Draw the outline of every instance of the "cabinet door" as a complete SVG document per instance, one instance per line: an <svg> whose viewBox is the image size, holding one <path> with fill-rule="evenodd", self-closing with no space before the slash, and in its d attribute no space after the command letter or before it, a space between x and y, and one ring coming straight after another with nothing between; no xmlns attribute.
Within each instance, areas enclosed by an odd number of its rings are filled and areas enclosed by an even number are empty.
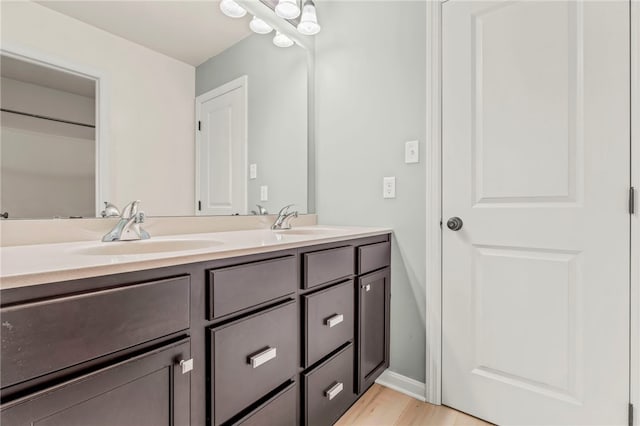
<svg viewBox="0 0 640 426"><path fill-rule="evenodd" d="M190 349L189 340L183 340L92 372L56 386L32 394L2 406L0 414L0 420L3 426L33 425L42 426L129 426L190 425L190 372L183 374L179 361L189 359Z"/></svg>
<svg viewBox="0 0 640 426"><path fill-rule="evenodd" d="M388 267L380 271L360 277L358 284L358 352L357 362L358 366L357 394L364 392L389 365L389 338L390 316L390 271Z"/></svg>

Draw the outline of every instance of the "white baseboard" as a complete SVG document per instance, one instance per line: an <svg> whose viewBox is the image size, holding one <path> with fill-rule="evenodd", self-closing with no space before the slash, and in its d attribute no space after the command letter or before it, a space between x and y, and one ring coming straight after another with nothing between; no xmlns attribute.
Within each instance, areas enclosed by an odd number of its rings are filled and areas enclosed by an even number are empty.
<svg viewBox="0 0 640 426"><path fill-rule="evenodd" d="M425 400L425 383L420 382L387 369L379 376L376 382L381 385L397 391L424 402Z"/></svg>

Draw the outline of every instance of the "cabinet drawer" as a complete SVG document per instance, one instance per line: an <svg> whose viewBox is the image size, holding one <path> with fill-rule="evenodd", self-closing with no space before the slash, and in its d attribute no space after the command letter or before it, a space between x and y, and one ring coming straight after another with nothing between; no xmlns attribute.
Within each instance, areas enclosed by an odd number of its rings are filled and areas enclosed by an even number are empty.
<svg viewBox="0 0 640 426"><path fill-rule="evenodd" d="M343 350L311 372L304 375L305 423L310 426L324 426L331 425L342 415L355 399L355 395L353 391L353 345L351 344Z"/></svg>
<svg viewBox="0 0 640 426"><path fill-rule="evenodd" d="M349 281L313 294L304 296L305 318L305 366L307 367L313 364L354 337L354 280Z"/></svg>
<svg viewBox="0 0 640 426"><path fill-rule="evenodd" d="M211 368L213 389L211 389L214 417L214 423L218 425L226 421L294 376L296 371L297 357L297 311L295 301L219 328L211 329Z"/></svg>
<svg viewBox="0 0 640 426"><path fill-rule="evenodd" d="M22 426L26 425L49 426L78 426L82 425L101 426L155 426L188 425L190 416L190 373L183 374L178 361L189 358L190 342L183 340L86 374L3 405L0 412L0 420L3 426Z"/></svg>
<svg viewBox="0 0 640 426"><path fill-rule="evenodd" d="M364 274L390 265L390 253L391 251L390 242L382 242L358 247L357 249L358 253L358 274Z"/></svg>
<svg viewBox="0 0 640 426"><path fill-rule="evenodd" d="M212 320L277 298L295 292L297 279L296 268L296 257L292 255L285 257L219 269L209 271L209 306L208 319Z"/></svg>
<svg viewBox="0 0 640 426"><path fill-rule="evenodd" d="M8 386L167 335L189 328L190 276L172 278L81 294L59 297L2 308L0 314L2 324L1 371L3 386Z"/></svg>
<svg viewBox="0 0 640 426"><path fill-rule="evenodd" d="M354 274L354 248L349 246L306 253L303 255L304 261L304 288L310 288L328 282L349 276Z"/></svg>
<svg viewBox="0 0 640 426"><path fill-rule="evenodd" d="M248 426L295 426L297 422L297 390L295 382L259 407L250 414L238 422L237 425Z"/></svg>

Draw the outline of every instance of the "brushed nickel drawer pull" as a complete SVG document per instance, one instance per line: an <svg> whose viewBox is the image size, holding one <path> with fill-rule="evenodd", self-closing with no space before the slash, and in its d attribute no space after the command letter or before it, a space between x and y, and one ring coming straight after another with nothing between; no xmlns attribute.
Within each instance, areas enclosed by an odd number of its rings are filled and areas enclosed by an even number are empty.
<svg viewBox="0 0 640 426"><path fill-rule="evenodd" d="M343 389L343 383L341 382L337 382L328 389L325 392L325 396L330 400L331 400L337 396Z"/></svg>
<svg viewBox="0 0 640 426"><path fill-rule="evenodd" d="M330 328L331 328L343 322L344 318L343 314L335 314L325 320L325 325L326 325Z"/></svg>
<svg viewBox="0 0 640 426"><path fill-rule="evenodd" d="M276 347L272 348L269 348L254 355L249 358L249 363L251 364L252 368L256 368L272 359L276 358L277 354L276 351Z"/></svg>
<svg viewBox="0 0 640 426"><path fill-rule="evenodd" d="M182 374L185 374L193 370L193 358L186 360L181 360L179 364L181 367Z"/></svg>

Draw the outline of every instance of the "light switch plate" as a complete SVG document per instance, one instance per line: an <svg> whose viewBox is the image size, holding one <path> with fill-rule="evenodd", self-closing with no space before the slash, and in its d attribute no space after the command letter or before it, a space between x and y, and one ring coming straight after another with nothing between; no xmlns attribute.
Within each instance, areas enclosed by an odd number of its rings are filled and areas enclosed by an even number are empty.
<svg viewBox="0 0 640 426"><path fill-rule="evenodd" d="M263 201L268 201L268 186L266 185L264 185L260 187L260 200Z"/></svg>
<svg viewBox="0 0 640 426"><path fill-rule="evenodd" d="M405 144L405 163L409 164L412 163L419 163L419 141L407 141Z"/></svg>
<svg viewBox="0 0 640 426"><path fill-rule="evenodd" d="M249 179L256 179L257 177L257 164L250 164L249 167Z"/></svg>
<svg viewBox="0 0 640 426"><path fill-rule="evenodd" d="M384 177L383 180L383 198L395 198L396 196L396 178L394 177Z"/></svg>

